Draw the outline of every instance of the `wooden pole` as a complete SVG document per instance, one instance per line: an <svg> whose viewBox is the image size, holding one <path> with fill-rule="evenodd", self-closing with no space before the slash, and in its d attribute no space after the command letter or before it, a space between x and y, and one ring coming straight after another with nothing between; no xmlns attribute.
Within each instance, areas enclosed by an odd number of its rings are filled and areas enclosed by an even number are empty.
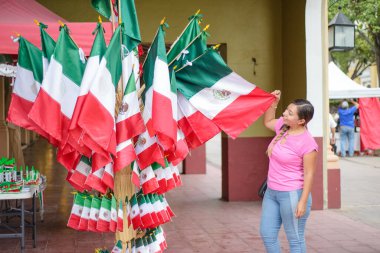
<svg viewBox="0 0 380 253"><path fill-rule="evenodd" d="M123 245L123 253L126 249L128 247L128 243L132 238L136 237L136 231L133 230L132 226L128 229L127 219L127 215L125 201L126 197L130 199L134 192L134 187L131 182L131 178L132 172L130 165L116 173L115 177L114 194L118 201L123 201L123 212L124 216L123 218L124 222L123 227L123 232L116 232L116 240L121 240Z"/></svg>

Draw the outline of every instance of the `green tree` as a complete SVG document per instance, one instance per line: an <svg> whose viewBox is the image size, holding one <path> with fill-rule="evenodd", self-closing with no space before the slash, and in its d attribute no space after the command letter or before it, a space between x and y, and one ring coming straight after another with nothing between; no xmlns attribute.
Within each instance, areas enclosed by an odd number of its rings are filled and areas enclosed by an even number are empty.
<svg viewBox="0 0 380 253"><path fill-rule="evenodd" d="M342 12L357 25L356 28L355 49L347 52L332 52L331 56L334 62L336 63L346 72L351 64L355 65L354 71L352 74L351 78L354 79L362 74L365 69L374 64L376 64L378 77L380 83L380 0L330 0L329 15L330 20L334 17L338 10L338 6L342 6Z"/></svg>

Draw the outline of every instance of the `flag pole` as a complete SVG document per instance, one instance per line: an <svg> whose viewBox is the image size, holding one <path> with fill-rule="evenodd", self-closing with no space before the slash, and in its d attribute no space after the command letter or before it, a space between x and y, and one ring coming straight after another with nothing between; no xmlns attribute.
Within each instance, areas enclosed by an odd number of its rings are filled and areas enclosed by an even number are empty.
<svg viewBox="0 0 380 253"><path fill-rule="evenodd" d="M181 37L190 24L196 16L197 15L200 13L200 9L198 9L194 16L188 23L181 33L178 37L179 38ZM167 53L167 55L168 55L176 43L177 43L178 39L172 44L172 45Z"/></svg>
<svg viewBox="0 0 380 253"><path fill-rule="evenodd" d="M197 57L190 62L192 63L203 56L204 55L209 51L207 49L205 52ZM180 71L189 65L185 65L180 68L181 69L175 70L175 72L179 72ZM213 45L212 49L215 50L219 48L220 44L218 44L214 46Z"/></svg>
<svg viewBox="0 0 380 253"><path fill-rule="evenodd" d="M175 56L173 60L167 65L170 66L171 66L172 63L176 61L177 58L181 53L192 45L196 39L197 39L206 31L207 31L210 26L209 24L202 30L204 31L202 31L190 42L189 43L179 54Z"/></svg>
<svg viewBox="0 0 380 253"><path fill-rule="evenodd" d="M109 0L111 13L112 20L111 21L113 34L115 31L115 27L114 23L115 15L113 9L113 7L112 0Z"/></svg>

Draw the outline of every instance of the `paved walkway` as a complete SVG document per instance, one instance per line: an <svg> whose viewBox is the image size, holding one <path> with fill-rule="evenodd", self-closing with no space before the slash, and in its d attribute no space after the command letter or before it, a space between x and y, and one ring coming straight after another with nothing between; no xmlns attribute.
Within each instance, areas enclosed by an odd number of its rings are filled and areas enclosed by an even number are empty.
<svg viewBox="0 0 380 253"><path fill-rule="evenodd" d="M167 194L168 201L177 216L172 223L165 225L169 249L164 252L173 253L189 253L194 252L207 253L220 252L218 253L264 252L263 244L259 236L259 224L261 209L261 202L227 202L220 200L221 192L221 171L218 165L218 152L215 148L211 148L214 153L213 161L208 162L208 171L206 175L183 175L184 186ZM380 186L379 182L380 174L380 157L355 157L341 161L342 175L342 200L343 206L341 210L333 210L313 211L307 225L307 231L306 235L308 252L321 252L325 253L354 252L360 253L373 252L380 252ZM25 162L40 169L48 178L48 187L45 192L46 202L45 222L38 222L38 238L37 249L32 249L31 231L28 229L27 253L41 252L68 253L92 253L96 247L103 246L110 248L113 242L113 234L99 234L75 231L66 227L68 217L72 203L71 187L65 182L66 170L55 161L54 151L45 141L39 141L25 151ZM19 239L1 239L1 252L19 252ZM289 252L284 233L280 231L283 252Z"/></svg>

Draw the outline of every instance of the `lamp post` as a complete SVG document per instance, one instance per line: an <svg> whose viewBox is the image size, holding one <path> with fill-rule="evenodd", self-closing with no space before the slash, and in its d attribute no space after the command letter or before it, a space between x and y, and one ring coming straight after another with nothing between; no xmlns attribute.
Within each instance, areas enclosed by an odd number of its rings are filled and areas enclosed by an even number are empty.
<svg viewBox="0 0 380 253"><path fill-rule="evenodd" d="M352 50L355 46L355 25L341 12L339 7L339 12L335 16L330 22L328 26L329 51L345 51Z"/></svg>

